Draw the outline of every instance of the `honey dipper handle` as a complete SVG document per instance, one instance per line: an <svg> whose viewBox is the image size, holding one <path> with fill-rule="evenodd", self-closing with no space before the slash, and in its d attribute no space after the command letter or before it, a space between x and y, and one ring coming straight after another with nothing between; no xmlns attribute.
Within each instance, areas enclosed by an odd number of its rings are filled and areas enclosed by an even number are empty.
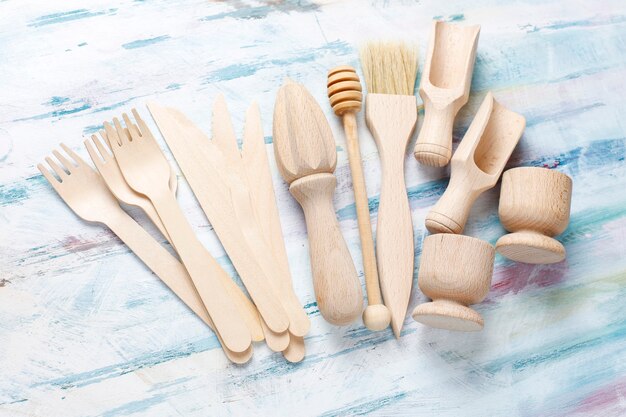
<svg viewBox="0 0 626 417"><path fill-rule="evenodd" d="M331 173L319 173L298 179L291 183L290 191L303 208L305 217L310 248L310 256L314 287L319 309L323 317L329 322L336 325L345 325L355 320L361 313L363 300L360 283L349 251L340 230L333 206L332 199L336 184L336 178Z"/></svg>
<svg viewBox="0 0 626 417"><path fill-rule="evenodd" d="M362 251L364 271L368 301L369 305L378 304L382 304L382 297L380 292L375 254L370 219L369 204L364 176L358 139L356 116L355 112L347 112L343 114L343 124L347 142L349 162L353 185L358 226Z"/></svg>

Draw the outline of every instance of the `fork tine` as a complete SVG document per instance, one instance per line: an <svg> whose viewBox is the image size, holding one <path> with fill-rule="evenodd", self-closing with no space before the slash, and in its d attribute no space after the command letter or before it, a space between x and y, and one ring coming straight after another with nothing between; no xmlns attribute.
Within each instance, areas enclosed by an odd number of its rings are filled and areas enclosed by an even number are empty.
<svg viewBox="0 0 626 417"><path fill-rule="evenodd" d="M60 165L51 158L46 156L45 160L59 177L62 180L69 175Z"/></svg>
<svg viewBox="0 0 626 417"><path fill-rule="evenodd" d="M122 117L123 117L126 127L127 132L129 133L132 139L132 140L136 140L140 138L141 136L138 130L135 130L135 125L126 113L123 113Z"/></svg>
<svg viewBox="0 0 626 417"><path fill-rule="evenodd" d="M108 139L105 131L100 131L100 135L104 141L107 145L103 144L103 141L99 139L96 135L92 135L92 140L99 152L103 160L106 161L113 158L111 151L108 144Z"/></svg>
<svg viewBox="0 0 626 417"><path fill-rule="evenodd" d="M53 154L61 163L65 169L66 170L70 173L76 168L76 164L75 166L71 161L58 151L57 150L53 150Z"/></svg>
<svg viewBox="0 0 626 417"><path fill-rule="evenodd" d="M84 166L88 165L87 164L79 155L66 145L64 143L60 143L61 148L73 159L78 167Z"/></svg>
<svg viewBox="0 0 626 417"><path fill-rule="evenodd" d="M54 189L60 194L60 190L59 186L60 184L59 180L42 164L40 163L36 165L39 170Z"/></svg>
<svg viewBox="0 0 626 417"><path fill-rule="evenodd" d="M104 161L102 159L95 150L95 149L89 139L85 139L84 142L83 142L93 162L98 170L100 171L102 165ZM93 139L95 144L96 143L94 139L96 135L92 135L92 141Z"/></svg>
<svg viewBox="0 0 626 417"><path fill-rule="evenodd" d="M108 122L104 122L104 126L106 134L106 138L111 149L114 145L121 146L122 144L122 140L118 136L116 131L112 125Z"/></svg>
<svg viewBox="0 0 626 417"><path fill-rule="evenodd" d="M147 125L140 116L138 112L135 108L132 108L131 111L136 121L139 126L139 131L142 136L143 136L150 133L149 129Z"/></svg>
<svg viewBox="0 0 626 417"><path fill-rule="evenodd" d="M118 136L120 145L122 145L126 142L130 142L130 137L128 137L124 131L123 127L120 122L118 118L113 118L113 122Z"/></svg>

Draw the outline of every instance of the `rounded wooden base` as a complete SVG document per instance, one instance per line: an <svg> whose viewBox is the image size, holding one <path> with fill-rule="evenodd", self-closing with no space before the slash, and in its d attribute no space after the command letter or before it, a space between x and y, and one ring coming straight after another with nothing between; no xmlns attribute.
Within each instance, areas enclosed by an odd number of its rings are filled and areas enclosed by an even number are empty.
<svg viewBox="0 0 626 417"><path fill-rule="evenodd" d="M434 211L430 211L427 215L425 222L425 225L429 232L433 234L441 233L456 234L461 234L463 230L463 227L449 217Z"/></svg>
<svg viewBox="0 0 626 417"><path fill-rule="evenodd" d="M547 264L556 263L565 259L566 251L562 244L553 238L534 232L516 232L501 237L496 244L496 250L502 255L517 262L533 264Z"/></svg>
<svg viewBox="0 0 626 417"><path fill-rule="evenodd" d="M376 304L374 305L368 305L363 313L363 321L366 327L367 328L372 331L380 331L385 329L389 326L391 319L391 315L389 309L385 305L381 304Z"/></svg>
<svg viewBox="0 0 626 417"><path fill-rule="evenodd" d="M443 167L447 165L451 157L451 149L449 148L434 144L426 143L427 144L417 143L414 150L414 156L417 161L424 165L436 167Z"/></svg>
<svg viewBox="0 0 626 417"><path fill-rule="evenodd" d="M456 331L472 332L482 330L484 326L484 322L480 314L470 308L454 302L445 300L436 300L431 302L422 304L416 307L412 314L413 319L428 326L438 328Z"/></svg>

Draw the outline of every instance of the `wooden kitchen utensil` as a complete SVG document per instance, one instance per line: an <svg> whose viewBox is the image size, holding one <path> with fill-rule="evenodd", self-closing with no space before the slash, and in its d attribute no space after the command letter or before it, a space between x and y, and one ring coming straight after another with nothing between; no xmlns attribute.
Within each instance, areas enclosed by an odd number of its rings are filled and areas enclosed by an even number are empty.
<svg viewBox="0 0 626 417"><path fill-rule="evenodd" d="M426 227L432 233L462 233L472 205L478 196L495 185L503 170L505 165L518 142L523 132L525 125L525 118L521 115L507 109L495 101L491 92L489 92L480 107L452 159L451 168L451 178L447 188L442 196L426 217Z"/></svg>
<svg viewBox="0 0 626 417"><path fill-rule="evenodd" d="M363 321L366 327L374 332L388 328L391 319L390 312L383 304L380 291L377 267L370 221L369 205L359 146L356 114L361 110L362 90L359 78L354 68L349 66L340 66L329 71L327 87L330 103L336 115L342 119L347 143L349 163L351 171L364 269L368 304L363 313Z"/></svg>
<svg viewBox="0 0 626 417"><path fill-rule="evenodd" d="M418 280L419 286L423 293L434 301L418 305L411 314L415 320L428 326L459 331L477 331L482 329L484 323L481 315L467 306L482 301L488 293L492 277L495 252L493 246L486 242L475 238L461 235L438 234L427 236L423 241Z"/></svg>
<svg viewBox="0 0 626 417"><path fill-rule="evenodd" d="M105 123L105 129L110 140L113 152L128 185L136 191L147 196L151 200L196 288L226 346L232 351L241 352L249 348L252 340L250 334L240 314L226 296L224 285L216 277L223 269L203 246L196 236L168 187L170 172L170 166L147 126L133 108L133 114L139 126L138 130L132 128L132 123L127 115L123 115L132 140L128 140L119 121L114 119L115 129L109 123Z"/></svg>
<svg viewBox="0 0 626 417"><path fill-rule="evenodd" d="M345 325L353 321L362 311L362 297L361 288L351 256L339 228L332 201L337 179L333 174L336 163L335 143L329 126L321 109L307 90L301 85L287 80L278 91L274 112L273 135L275 155L280 173L290 185L290 191L303 208L306 221L310 247L310 256L314 287L319 309L323 317L332 324Z"/></svg>
<svg viewBox="0 0 626 417"><path fill-rule="evenodd" d="M514 232L501 237L496 244L496 250L504 256L515 261L533 264L546 264L559 262L565 259L566 253L564 246L553 237L562 233L567 227L569 221L572 189L572 181L570 177L557 171L538 167L521 167L508 170L503 174L499 206L499 214L501 222L507 231Z"/></svg>
<svg viewBox="0 0 626 417"><path fill-rule="evenodd" d="M287 311L294 308L299 309L298 314L304 313L306 334L310 326L310 322L294 292L285 245L272 180L258 105L254 103L248 110L246 114L243 145L241 151L241 156L249 186L250 194L255 210L256 220L271 249L274 261L282 272L272 275L277 281L281 299L287 307ZM291 362L299 362L305 357L304 337L293 334L292 323L290 318L289 345L283 352L284 357Z"/></svg>
<svg viewBox="0 0 626 417"><path fill-rule="evenodd" d="M204 306L183 265L161 246L122 209L99 175L68 147L60 144L73 161L56 150L54 153L61 165L51 158L45 159L60 179L55 178L50 171L41 164L37 167L59 195L77 215L87 221L105 224L196 314L215 331L214 325ZM252 318L250 329L253 334L260 334L260 327L258 313L253 305L230 278L226 277L225 285L229 294L247 318ZM216 332L228 358L235 363L246 363L252 355L252 346L242 352L232 352L224 345L220 335Z"/></svg>
<svg viewBox="0 0 626 417"><path fill-rule="evenodd" d="M106 145L95 135L91 135L91 141L85 139L84 143L93 162L109 189L118 200L127 204L141 208L151 221L158 229L169 241L169 237L157 213L149 199L133 190L126 182L113 155L110 150L107 139L106 132L103 131L99 132Z"/></svg>
<svg viewBox="0 0 626 417"><path fill-rule="evenodd" d="M380 284L385 304L390 311L392 328L396 337L400 337L412 287L414 254L413 233L411 215L404 178L404 162L407 147L417 121L417 105L416 98L413 94L417 67L417 49L401 43L376 43L368 43L361 51L361 61L368 90L365 115L367 124L375 140L380 156L382 175L377 224L376 241L376 252Z"/></svg>
<svg viewBox="0 0 626 417"><path fill-rule="evenodd" d="M262 294L261 298L257 297L258 303L271 299L280 312L281 317L290 325L288 317L280 301L269 284L270 280L258 262L258 258L243 232L239 219L245 219L245 215L236 216L232 197L242 198L241 194L246 192L239 181L238 185L229 185L233 180L237 180L237 175L233 174L232 157L230 161L203 132L180 111L151 102L148 107L157 125L200 204L243 282L254 300L256 294ZM278 330L265 321L271 330L280 334L287 329L281 325ZM274 347L272 338L267 343ZM263 317L263 311L259 308Z"/></svg>
<svg viewBox="0 0 626 417"><path fill-rule="evenodd" d="M480 26L465 26L439 21L433 21L430 42L423 73L421 78L419 92L424 104L424 120L414 150L414 156L421 164L440 167L447 165L450 159L452 146L452 135L454 119L457 113L468 102L471 81L475 58Z"/></svg>

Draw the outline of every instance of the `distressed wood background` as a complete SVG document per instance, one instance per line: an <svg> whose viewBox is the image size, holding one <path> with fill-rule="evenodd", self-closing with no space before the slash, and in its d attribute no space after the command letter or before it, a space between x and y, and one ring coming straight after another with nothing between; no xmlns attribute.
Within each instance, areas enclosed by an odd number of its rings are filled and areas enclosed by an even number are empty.
<svg viewBox="0 0 626 417"><path fill-rule="evenodd" d="M96 0L59 2L0 0L0 416L201 416L244 415L299 416L327 415L432 416L623 416L626 412L626 178L625 153L626 5L623 0L581 1L317 1L110 1ZM455 144L459 141L487 90L505 105L525 115L529 124L508 166L548 166L575 178L571 224L562 237L569 258L557 265L535 266L511 263L498 256L490 295L478 308L487 323L482 333L463 334L425 328L408 317L399 342L388 332L370 333L359 323L341 329L326 324L317 312L311 283L305 229L301 210L274 169L278 201L296 291L312 320L305 361L294 365L260 345L246 367L228 364L215 338L107 229L80 221L53 192L34 166L62 140L86 157L81 140L99 129L102 122L136 106L149 119L145 104L149 98L178 107L209 130L211 102L219 92L225 93L239 133L246 108L254 99L261 104L267 147L271 153L271 120L275 94L285 75L305 84L324 108L336 136L338 154L336 210L358 270L362 271L350 178L341 127L328 106L325 87L327 69L345 63L358 66L356 45L370 38L400 38L419 43L422 66L432 18L482 26L470 100L455 125ZM425 233L424 216L447 185L447 170L422 168L408 155L406 175L414 222L417 262ZM504 232L497 218L498 186L477 200L465 233L494 243ZM179 201L206 246L232 272L230 264L179 171ZM376 148L361 119L361 146L375 224L380 172ZM424 300L415 283L410 308Z"/></svg>

